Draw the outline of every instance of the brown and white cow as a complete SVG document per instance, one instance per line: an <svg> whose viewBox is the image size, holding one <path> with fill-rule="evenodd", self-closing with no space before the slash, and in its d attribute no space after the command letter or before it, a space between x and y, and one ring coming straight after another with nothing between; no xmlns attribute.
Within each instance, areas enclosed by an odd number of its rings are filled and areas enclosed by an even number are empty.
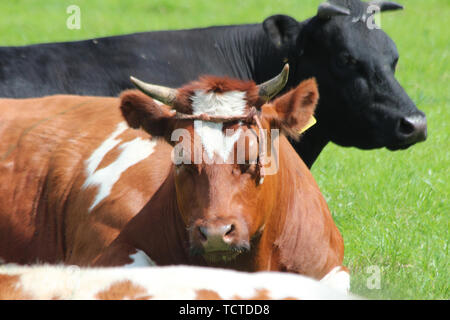
<svg viewBox="0 0 450 320"><path fill-rule="evenodd" d="M172 141L174 133L181 129L189 134L183 135L183 143L190 151L183 154L181 163L173 165L166 179L157 192L141 211L131 220L112 244L95 262L99 265L115 265L129 263L143 252L159 265L178 263L189 264L204 264L249 271L280 270L300 273L320 279L334 275L348 285L345 268L341 267L343 256L343 241L324 200L311 174L291 147L284 135L279 136L277 141L261 138L261 129L279 129L285 134L295 137L311 118L318 98L317 88L314 80L307 80L269 105L257 95L261 90L253 83L213 77L206 77L179 90L167 91L163 96L161 87L147 86L138 82L140 89L170 105L160 105L147 96L135 91L125 92L122 96L121 109L130 126L143 129L154 137L160 137L175 145L178 141ZM267 144L265 150L271 150L268 162L277 167L273 174L262 176L262 169L259 165L261 143ZM242 123L252 112L252 106L258 110L261 125ZM238 163L237 158L239 146L244 146L246 164Z"/></svg>
<svg viewBox="0 0 450 320"><path fill-rule="evenodd" d="M0 300L48 300L52 299L67 300L143 300L154 299L177 300L255 300L283 300L359 299L358 297L337 291L318 281L299 275L275 272L265 272L249 273L223 269L188 266L151 267L143 268L81 268L74 266L52 265L39 265L27 266L5 265L0 267Z"/></svg>
<svg viewBox="0 0 450 320"><path fill-rule="evenodd" d="M265 104L260 94L265 91L253 83L220 78L203 78L161 99L172 106L163 105L138 91L127 91L120 99L70 96L56 96L37 99L0 100L0 237L0 257L8 262L29 263L37 261L83 265L149 265L149 256L159 265L182 264L208 265L249 271L274 270L294 272L333 282L337 280L338 286L349 289L348 273L341 266L343 258L343 241L317 185L310 172L289 144L284 134L295 135L310 119L318 98L315 80L308 80L270 104ZM214 162L189 165L172 163L172 134L176 128L190 132L192 145ZM270 152L266 155L276 167L275 173L264 177L258 151L264 143ZM248 164L227 163L240 141L244 139ZM277 138L278 144L262 137L259 129L280 129L283 134ZM255 109L259 125L245 121L225 121L231 118L246 118ZM124 121L119 106L129 126L145 130L130 129ZM233 129L233 134L226 135L227 129Z"/></svg>

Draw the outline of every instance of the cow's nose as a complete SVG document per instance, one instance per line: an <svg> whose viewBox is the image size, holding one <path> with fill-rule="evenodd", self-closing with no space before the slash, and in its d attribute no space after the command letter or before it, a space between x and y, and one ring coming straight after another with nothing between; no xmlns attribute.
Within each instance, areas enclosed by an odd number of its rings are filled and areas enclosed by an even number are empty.
<svg viewBox="0 0 450 320"><path fill-rule="evenodd" d="M421 115L413 115L415 116L410 116L399 119L398 132L399 136L404 142L404 144L410 144L425 141L427 137L427 121L425 116Z"/></svg>
<svg viewBox="0 0 450 320"><path fill-rule="evenodd" d="M201 241L204 247L207 247L211 249L216 250L226 249L230 244L233 240L233 235L235 228L234 224L222 224L224 225L204 226L199 226L198 229Z"/></svg>

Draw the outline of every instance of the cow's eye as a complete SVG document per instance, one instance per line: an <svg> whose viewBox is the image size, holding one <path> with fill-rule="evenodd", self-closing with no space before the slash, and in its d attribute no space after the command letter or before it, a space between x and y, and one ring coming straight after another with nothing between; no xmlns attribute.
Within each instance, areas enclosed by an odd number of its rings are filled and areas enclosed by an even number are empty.
<svg viewBox="0 0 450 320"><path fill-rule="evenodd" d="M399 59L398 57L394 59L392 67L394 71L396 70Z"/></svg>
<svg viewBox="0 0 450 320"><path fill-rule="evenodd" d="M239 167L241 173L246 173L251 174L251 175L255 173L256 169L256 164L251 164L247 163L245 164L240 164Z"/></svg>
<svg viewBox="0 0 450 320"><path fill-rule="evenodd" d="M178 172L182 172L182 171L190 173L198 173L198 170L196 166L191 164L183 164L183 163L176 166Z"/></svg>
<svg viewBox="0 0 450 320"><path fill-rule="evenodd" d="M341 52L338 57L338 64L343 67L349 66L353 66L357 65L358 61L352 56L347 52Z"/></svg>

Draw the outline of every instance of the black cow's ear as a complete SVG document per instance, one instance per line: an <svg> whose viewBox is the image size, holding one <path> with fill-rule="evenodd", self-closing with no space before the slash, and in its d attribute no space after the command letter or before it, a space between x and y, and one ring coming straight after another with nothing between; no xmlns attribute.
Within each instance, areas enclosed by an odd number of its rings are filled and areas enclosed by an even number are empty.
<svg viewBox="0 0 450 320"><path fill-rule="evenodd" d="M295 44L297 38L300 31L299 22L293 18L289 16L285 15L275 15L271 16L264 20L263 25L264 30L267 35L273 44L279 49L283 49Z"/></svg>

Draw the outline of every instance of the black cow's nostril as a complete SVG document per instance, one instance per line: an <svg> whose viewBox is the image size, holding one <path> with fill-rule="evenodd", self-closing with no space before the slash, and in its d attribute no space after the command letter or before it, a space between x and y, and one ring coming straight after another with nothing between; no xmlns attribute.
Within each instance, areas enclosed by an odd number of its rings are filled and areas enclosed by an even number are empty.
<svg viewBox="0 0 450 320"><path fill-rule="evenodd" d="M407 136L412 134L413 133L414 133L415 128L414 123L407 118L403 118L400 120L399 129L400 133Z"/></svg>
<svg viewBox="0 0 450 320"><path fill-rule="evenodd" d="M419 115L404 117L399 120L398 130L398 134L405 144L411 144L423 141L425 141L427 137L427 121L425 116Z"/></svg>

